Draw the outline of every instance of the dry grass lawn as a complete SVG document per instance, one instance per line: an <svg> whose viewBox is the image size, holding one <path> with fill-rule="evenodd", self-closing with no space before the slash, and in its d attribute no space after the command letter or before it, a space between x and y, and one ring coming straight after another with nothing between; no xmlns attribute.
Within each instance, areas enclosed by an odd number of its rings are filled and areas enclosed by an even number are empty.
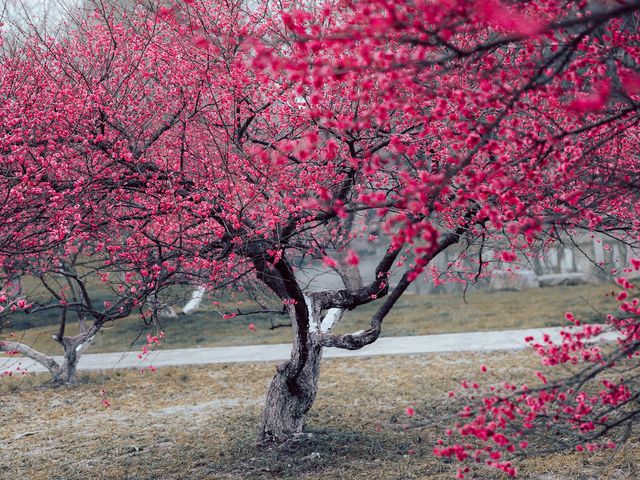
<svg viewBox="0 0 640 480"><path fill-rule="evenodd" d="M311 435L284 447L265 449L254 445L263 395L274 369L272 364L218 365L183 368L160 368L155 374L121 370L82 376L77 387L52 390L41 385L48 377L34 376L2 380L0 391L0 478L27 480L144 479L435 479L453 479L455 467L434 457L431 452L447 423L439 418L457 409L446 394L462 380L482 377L477 366L484 363L490 370L482 379L491 382L504 375L517 382L530 380L538 365L528 352L379 357L325 360L317 402L308 417L307 430ZM635 439L618 451L593 455L572 453L527 459L520 463L521 478L541 480L638 479L640 448L636 431ZM476 479L502 479L500 472L475 469ZM415 408L416 414L410 419L403 413L407 405ZM101 390L105 390L111 406L103 407Z"/></svg>

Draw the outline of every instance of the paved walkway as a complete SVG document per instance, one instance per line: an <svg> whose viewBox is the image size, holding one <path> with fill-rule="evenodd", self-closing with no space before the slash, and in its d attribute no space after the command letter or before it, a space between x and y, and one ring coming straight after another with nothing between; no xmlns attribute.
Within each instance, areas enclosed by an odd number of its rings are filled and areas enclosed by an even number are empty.
<svg viewBox="0 0 640 480"><path fill-rule="evenodd" d="M325 347L323 358L358 357L380 355L398 355L443 352L516 350L526 347L525 337L532 336L541 339L543 333L548 333L556 341L560 341L559 328L495 331L419 336L392 337L380 338L374 343L356 351L351 351ZM159 350L150 353L146 359L140 359L137 352L86 354L80 358L78 370L107 370L117 368L143 368L151 365L155 367L166 366L248 362L274 362L289 359L291 344L275 344L269 345ZM28 359L18 358L0 359L0 372L26 370L30 372L40 372L47 371L44 367ZM607 333L600 336L601 340L615 340L615 334ZM60 362L60 357L54 357Z"/></svg>

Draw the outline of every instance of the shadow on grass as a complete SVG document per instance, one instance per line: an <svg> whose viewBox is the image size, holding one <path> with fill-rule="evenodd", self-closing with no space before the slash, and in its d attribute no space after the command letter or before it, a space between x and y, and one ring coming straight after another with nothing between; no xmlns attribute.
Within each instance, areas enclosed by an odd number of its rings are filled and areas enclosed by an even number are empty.
<svg viewBox="0 0 640 480"><path fill-rule="evenodd" d="M420 448L415 432L358 432L344 428L315 427L313 423L303 434L283 444L262 446L247 441L242 437L228 445L228 450L221 458L205 462L191 472L191 476L184 478L219 478L214 475L226 474L234 478L259 479L272 478L287 479L314 478L409 478L398 474L408 463L415 464L427 461L433 473L448 468L443 464L437 467L437 460L423 456L428 453Z"/></svg>

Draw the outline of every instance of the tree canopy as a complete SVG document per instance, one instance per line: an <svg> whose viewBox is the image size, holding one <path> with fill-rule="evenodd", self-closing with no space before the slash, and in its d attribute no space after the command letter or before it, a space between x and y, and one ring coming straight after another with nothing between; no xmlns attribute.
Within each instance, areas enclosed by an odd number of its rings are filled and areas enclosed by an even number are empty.
<svg viewBox="0 0 640 480"><path fill-rule="evenodd" d="M435 1L235 2L199 0L160 2L128 9L116 2L88 1L88 15L69 22L66 34L53 39L34 31L15 49L4 51L0 71L0 266L7 279L26 274L62 273L81 256L85 270L113 287L120 299L103 308L83 299L73 307L93 316L95 328L144 305L168 285L188 283L213 289L247 280L263 282L288 309L294 326L296 347L291 361L280 369L284 389L300 398L314 351L326 346L357 349L378 339L383 319L413 280L426 273L443 278L430 263L437 254L457 243L466 247L466 261L447 266L467 282L489 273L492 261L514 262L517 250L531 251L579 230L604 233L637 245L638 218L640 74L639 3L539 0L516 2L449 0ZM350 245L354 238L385 245L373 278L340 290L305 292L295 271L315 261L337 268L337 255L356 267L359 258ZM336 336L322 320L373 301L380 306L362 332ZM28 303L1 296L4 308L29 309ZM264 432L278 437L287 428L272 424ZM397 268L402 279L390 286L389 273ZM303 417L313 401L315 390L297 414ZM56 292L65 311L66 292Z"/></svg>

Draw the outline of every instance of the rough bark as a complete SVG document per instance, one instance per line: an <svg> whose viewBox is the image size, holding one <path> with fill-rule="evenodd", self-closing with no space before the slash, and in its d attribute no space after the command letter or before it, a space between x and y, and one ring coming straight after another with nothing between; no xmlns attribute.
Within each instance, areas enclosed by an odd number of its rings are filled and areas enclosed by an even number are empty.
<svg viewBox="0 0 640 480"><path fill-rule="evenodd" d="M258 277L274 291L282 300L294 300L288 307L290 317L292 321L294 341L290 360L279 366L267 392L258 441L263 444L283 442L302 432L305 417L316 398L322 352L322 342L324 338L339 321L346 308L369 302L374 295L384 295L387 291L386 274L398 254L398 250L389 250L379 264L372 284L354 291L347 287L343 290L328 292L320 292L308 295L303 294L288 263L282 259L272 269L259 258L254 260L258 271ZM321 315L323 310L327 311L324 320Z"/></svg>
<svg viewBox="0 0 640 480"><path fill-rule="evenodd" d="M305 416L316 397L322 347L311 345L309 335L305 333L320 312L310 297L304 297L304 318L300 318L301 305L296 308L289 306L289 312L292 322L294 338L290 360L278 367L266 395L258 442L263 443L283 442L302 431ZM294 370L291 365L297 365ZM301 322L303 327L301 332Z"/></svg>
<svg viewBox="0 0 640 480"><path fill-rule="evenodd" d="M79 357L76 353L75 349L69 348L71 349L65 349L64 354L63 361L55 373L53 373L53 382L55 386L70 385L77 383L77 365Z"/></svg>
<svg viewBox="0 0 640 480"><path fill-rule="evenodd" d="M61 344L64 350L63 361L55 372L52 371L54 385L69 385L77 383L77 364L82 354L88 347L96 334L82 333L72 337L63 336L63 337L54 336L54 339Z"/></svg>
<svg viewBox="0 0 640 480"><path fill-rule="evenodd" d="M314 345L309 348L307 360L301 372L293 379L289 379L283 369L279 369L273 378L267 393L262 418L259 439L260 443L283 442L297 434L302 432L305 417L316 397L320 368L320 362L322 354L322 346Z"/></svg>
<svg viewBox="0 0 640 480"><path fill-rule="evenodd" d="M322 356L322 346L315 342L315 336L307 336L306 360L300 372L293 377L287 374L286 364L279 367L271 383L266 396L261 425L259 439L260 443L283 442L302 432L305 417L316 397ZM344 310L339 309L332 309L322 318L319 303L311 296L304 296L308 313L309 329L314 332L327 333L340 321ZM300 359L301 353L298 341L295 341L292 350L292 359ZM298 323L292 318L292 324L296 330ZM291 309L290 315L295 315L295 310ZM294 338L301 338L296 334Z"/></svg>

